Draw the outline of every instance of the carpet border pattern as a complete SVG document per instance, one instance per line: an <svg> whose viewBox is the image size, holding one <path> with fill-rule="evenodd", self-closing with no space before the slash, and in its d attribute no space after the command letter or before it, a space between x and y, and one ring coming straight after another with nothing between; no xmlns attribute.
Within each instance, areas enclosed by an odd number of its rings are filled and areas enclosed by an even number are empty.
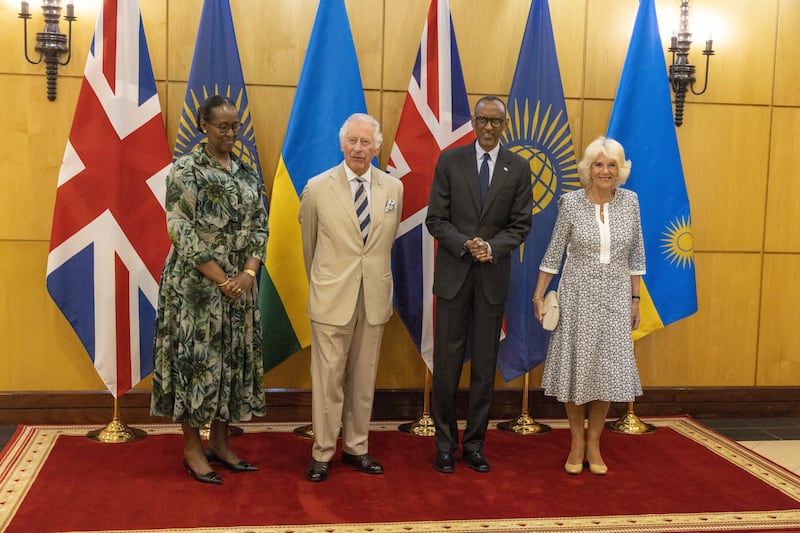
<svg viewBox="0 0 800 533"><path fill-rule="evenodd" d="M226 527L222 528L190 528L147 530L106 530L110 533L222 532L237 533L390 533L400 531L407 533L469 533L478 531L490 533L516 532L567 533L647 533L725 531L747 531L792 529L800 527L800 509L750 512L671 514L625 516L607 516L505 519L434 522L373 523ZM92 426L33 425L21 427L0 457L0 532L10 523L48 457L59 436L80 436L99 428ZM743 446L719 434L687 416L647 418L647 422L658 427L669 427L742 469L791 498L800 502L800 478ZM291 432L299 423L242 424L250 432ZM136 426L150 434L167 434L180 433L180 426L173 424L148 424ZM396 431L398 423L383 421L372 423L371 431ZM540 420L555 429L568 429L566 420Z"/></svg>

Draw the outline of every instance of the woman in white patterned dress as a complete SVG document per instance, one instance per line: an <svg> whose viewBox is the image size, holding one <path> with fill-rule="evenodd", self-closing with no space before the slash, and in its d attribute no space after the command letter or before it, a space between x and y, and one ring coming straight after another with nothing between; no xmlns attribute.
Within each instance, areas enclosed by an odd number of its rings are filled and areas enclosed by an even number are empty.
<svg viewBox="0 0 800 533"><path fill-rule="evenodd" d="M625 160L624 148L614 139L599 137L588 145L578 166L582 189L564 194L559 201L559 210L550 243L541 263L539 275L533 298L535 317L541 321L543 297L553 278L561 270L558 287L560 318L557 327L551 334L542 382L545 393L564 403L571 433L571 449L564 467L569 474L579 474L587 460L591 473L604 475L608 469L600 453L600 438L611 402L629 402L642 393L634 355L631 331L639 326L639 302L640 280L645 271L645 259L638 200L634 192L620 188L630 174L631 162ZM564 266L560 268L565 253Z"/></svg>

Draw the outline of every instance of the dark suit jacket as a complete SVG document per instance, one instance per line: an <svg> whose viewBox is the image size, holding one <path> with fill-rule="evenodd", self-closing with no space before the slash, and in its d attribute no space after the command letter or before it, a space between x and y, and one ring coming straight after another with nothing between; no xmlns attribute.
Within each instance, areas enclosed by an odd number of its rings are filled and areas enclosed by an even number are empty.
<svg viewBox="0 0 800 533"><path fill-rule="evenodd" d="M466 241L478 236L490 244L494 261L477 265L482 280L487 301L492 304L501 304L506 301L510 275L510 255L525 239L531 228L532 204L531 173L528 162L501 146L495 166L485 205L481 208L475 143L444 151L437 162L431 191L426 224L431 235L438 240L433 289L434 294L449 299L453 298L461 288L472 264L472 256L462 247Z"/></svg>

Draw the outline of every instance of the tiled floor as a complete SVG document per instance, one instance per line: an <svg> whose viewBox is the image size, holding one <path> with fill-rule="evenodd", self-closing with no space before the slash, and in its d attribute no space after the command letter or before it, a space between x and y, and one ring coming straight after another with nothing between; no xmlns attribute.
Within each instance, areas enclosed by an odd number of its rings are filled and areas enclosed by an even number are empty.
<svg viewBox="0 0 800 533"><path fill-rule="evenodd" d="M713 418L699 418L698 421L736 441L794 473L800 475L800 417L788 418L729 419ZM16 426L0 426L0 450L4 447L15 431Z"/></svg>
<svg viewBox="0 0 800 533"><path fill-rule="evenodd" d="M794 473L800 475L800 418L796 417L789 418L772 418L712 419L698 418L699 422L735 440L764 457Z"/></svg>

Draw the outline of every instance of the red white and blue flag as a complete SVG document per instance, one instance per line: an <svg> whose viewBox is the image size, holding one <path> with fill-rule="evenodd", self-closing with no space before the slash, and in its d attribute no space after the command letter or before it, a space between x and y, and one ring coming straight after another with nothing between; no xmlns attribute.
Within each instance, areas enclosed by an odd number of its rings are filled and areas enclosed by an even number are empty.
<svg viewBox="0 0 800 533"><path fill-rule="evenodd" d="M134 0L104 0L98 17L75 113L59 176L47 268L47 288L52 298L69 321L90 356L99 375L116 399L152 371L152 351L159 278L170 245L166 232L163 202L166 177L171 160L138 2Z"/></svg>
<svg viewBox="0 0 800 533"><path fill-rule="evenodd" d="M442 151L475 140L470 121L470 112L448 0L432 0L398 127L387 171L404 182L404 201L402 217L392 257L395 285L395 306L428 368L432 370L434 301L432 291L435 247L433 238L424 225L435 166Z"/></svg>

